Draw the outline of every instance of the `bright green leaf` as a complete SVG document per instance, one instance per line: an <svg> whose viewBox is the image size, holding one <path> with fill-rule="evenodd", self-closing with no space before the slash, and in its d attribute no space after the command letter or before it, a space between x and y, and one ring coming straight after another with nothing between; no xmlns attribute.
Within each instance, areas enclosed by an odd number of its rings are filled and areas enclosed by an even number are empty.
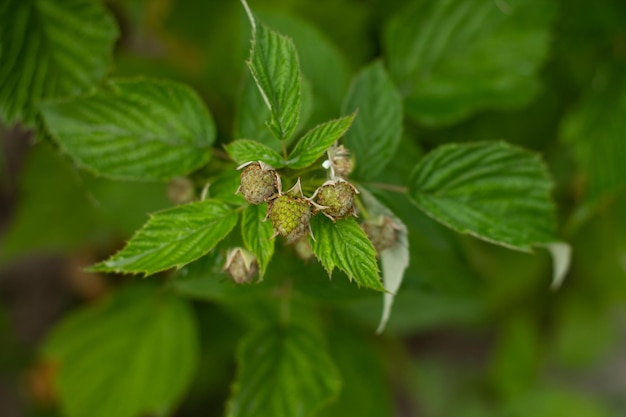
<svg viewBox="0 0 626 417"><path fill-rule="evenodd" d="M353 114L318 125L310 130L300 139L291 153L287 162L288 166L295 169L299 169L304 168L310 165L323 155L332 144L344 135L349 128L357 114Z"/></svg>
<svg viewBox="0 0 626 417"><path fill-rule="evenodd" d="M410 186L410 197L415 204L436 220L461 233L466 233L487 241L521 251L528 251L534 245L554 242L555 208L550 197L552 185L545 166L538 155L503 143L476 143L472 144L452 144L439 147L421 160L412 175Z"/></svg>
<svg viewBox="0 0 626 417"><path fill-rule="evenodd" d="M78 165L96 174L116 179L149 180L162 180L185 175L206 164L210 157L209 147L213 144L215 137L215 127L211 116L196 93L186 86L171 82L147 80L118 80L110 83L110 88L101 90L93 95L66 100L45 102L41 107L46 126L59 144L62 151L70 155Z"/></svg>
<svg viewBox="0 0 626 417"><path fill-rule="evenodd" d="M297 52L292 40L274 31L255 19L245 2L243 2L251 22L253 32L252 47L248 65L267 106L270 110L272 118L268 125L275 137L281 140L285 140L292 136L298 124L301 104L301 79Z"/></svg>
<svg viewBox="0 0 626 417"><path fill-rule="evenodd" d="M64 414L70 417L135 417L141 415L169 415L183 396L194 374L198 354L196 322L190 306L184 301L149 286L137 286L124 289L96 305L76 312L65 318L52 332L44 347L44 358L53 362L56 367L55 385Z"/></svg>
<svg viewBox="0 0 626 417"><path fill-rule="evenodd" d="M314 100L313 114L311 115L312 123L317 124L336 116L341 110L341 104L349 82L348 65L342 53L328 36L310 23L305 20L290 15L277 12L260 14L261 19L273 28L292 38L298 52L303 80L309 80ZM304 99L305 93L304 84L302 93L303 99L301 120L304 116L305 104Z"/></svg>
<svg viewBox="0 0 626 417"><path fill-rule="evenodd" d="M264 221L267 213L267 204L261 205L249 205L243 213L242 222L242 236L246 247L256 255L258 261L261 277L265 274L266 268L274 253L275 239L272 238L274 233L273 227L269 221Z"/></svg>
<svg viewBox="0 0 626 417"><path fill-rule="evenodd" d="M345 135L344 142L347 148L352 151L356 159L355 177L366 179L373 178L384 169L395 153L402 137L402 99L384 68L381 62L376 62L355 76L349 91L344 101L343 112L349 112L358 110L359 114L349 131Z"/></svg>
<svg viewBox="0 0 626 417"><path fill-rule="evenodd" d="M485 1L481 0L443 0L413 2L388 24L384 41L389 68L402 93L406 96L405 109L409 116L422 123L430 125L440 125L460 120L481 109L517 106L528 103L537 93L539 86L537 74L547 55L549 44L549 26L555 14L555 3L536 0Z"/></svg>
<svg viewBox="0 0 626 417"><path fill-rule="evenodd" d="M37 102L42 99L80 94L96 86L109 70L114 42L117 36L117 30L114 20L100 2L88 0L69 0L61 2L54 0L4 0L0 6L1 63L0 68L0 118L11 124L21 121L29 124L34 121Z"/></svg>
<svg viewBox="0 0 626 417"><path fill-rule="evenodd" d="M197 259L208 252L234 228L237 222L238 216L231 208L224 203L212 200L206 200L176 207L152 214L149 220L128 243L126 247L110 258L92 267L93 271L101 271L125 273L144 273L148 275L174 267L178 268Z"/></svg>
<svg viewBox="0 0 626 417"><path fill-rule="evenodd" d="M360 285L381 291L385 290L380 280L376 258L376 251L364 232L353 218L344 219L333 222L325 216L319 215L311 218L311 227L315 240L311 239L311 243L313 251L328 273L332 274L332 270L336 267L345 272L350 280L354 280Z"/></svg>
<svg viewBox="0 0 626 417"><path fill-rule="evenodd" d="M239 164L241 164L252 161L261 161L266 163L275 168L279 168L284 166L284 160L277 152L258 142L246 139L242 139L231 142L226 146L226 150L232 159Z"/></svg>
<svg viewBox="0 0 626 417"><path fill-rule="evenodd" d="M309 328L292 326L263 328L252 333L243 340L238 351L239 370L227 408L227 417L310 417L339 393L341 384L338 373L319 336Z"/></svg>
<svg viewBox="0 0 626 417"><path fill-rule="evenodd" d="M626 78L623 67L613 73L602 72L594 81L593 89L589 92L578 108L565 119L561 133L572 146L576 160L585 179L586 197L593 202L604 195L617 192L626 186L626 128Z"/></svg>

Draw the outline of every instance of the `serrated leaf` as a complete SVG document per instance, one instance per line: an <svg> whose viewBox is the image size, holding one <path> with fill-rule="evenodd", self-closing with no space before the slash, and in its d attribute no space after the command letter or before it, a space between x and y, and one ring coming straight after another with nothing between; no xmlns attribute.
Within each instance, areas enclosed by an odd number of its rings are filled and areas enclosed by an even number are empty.
<svg viewBox="0 0 626 417"><path fill-rule="evenodd" d="M585 197L592 203L597 202L603 196L623 190L626 186L626 126L626 82L625 69L621 68L614 68L612 72L602 70L595 79L593 87L574 111L569 114L562 125L562 135L572 147L576 161L580 167L585 180Z"/></svg>
<svg viewBox="0 0 626 417"><path fill-rule="evenodd" d="M348 275L348 279L356 281L360 285L384 292L384 288L380 280L376 258L376 251L364 232L353 218L342 219L334 223L325 216L319 215L311 218L311 227L315 240L311 239L312 251L330 275L336 266Z"/></svg>
<svg viewBox="0 0 626 417"><path fill-rule="evenodd" d="M292 40L274 31L255 19L244 0L243 3L249 16L253 32L252 47L248 66L270 112L272 117L268 125L275 137L281 140L286 140L291 137L297 127L300 111L301 80L297 52Z"/></svg>
<svg viewBox="0 0 626 417"><path fill-rule="evenodd" d="M284 160L278 153L266 146L256 141L245 139L240 139L232 142L225 146L227 152L232 159L239 164L241 164L252 161L262 161L270 165L275 168L279 168L284 166Z"/></svg>
<svg viewBox="0 0 626 417"><path fill-rule="evenodd" d="M271 116L270 112L263 99L252 77L248 77L244 82L244 86L238 101L235 119L234 138L253 138L253 140L262 144L277 152L282 152L282 145L289 146L293 141L309 120L313 109L313 98L310 83L303 77L301 80L301 112L294 135L282 142L278 139L274 137L267 125L267 121Z"/></svg>
<svg viewBox="0 0 626 417"><path fill-rule="evenodd" d="M80 94L96 86L109 70L117 28L114 20L101 3L88 0L69 0L62 2L54 0L4 0L0 6L0 36L2 40L0 74L0 118L11 124L19 122L30 124L35 120L37 100Z"/></svg>
<svg viewBox="0 0 626 417"><path fill-rule="evenodd" d="M185 85L172 82L149 80L117 80L111 82L108 89L103 89L92 95L61 101L44 102L40 107L48 130L59 144L62 151L66 153L80 166L96 174L116 179L133 180L164 180L185 175L206 164L210 157L209 149L215 139L215 127L211 116L196 93Z"/></svg>
<svg viewBox="0 0 626 417"><path fill-rule="evenodd" d="M275 241L272 237L274 233L273 227L269 221L265 221L267 210L267 204L261 205L250 205L245 209L242 219L242 236L246 248L255 254L257 258L261 277L265 274L266 268L274 253Z"/></svg>
<svg viewBox="0 0 626 417"><path fill-rule="evenodd" d="M487 241L521 251L528 251L535 245L554 242L555 208L550 196L552 185L545 166L538 155L503 143L445 144L424 157L411 176L409 196L416 205L436 220L461 233L466 233Z"/></svg>
<svg viewBox="0 0 626 417"><path fill-rule="evenodd" d="M546 3L539 0L511 0L506 2L477 0L444 0L433 2L414 2L392 19L386 29L384 39L386 54L391 74L406 97L405 110L409 116L422 123L430 125L441 125L458 121L482 109L518 106L529 102L536 94L539 88L537 74L547 56L549 45L549 27L555 15L555 2Z"/></svg>
<svg viewBox="0 0 626 417"><path fill-rule="evenodd" d="M402 136L402 120L403 114L402 99L388 75L381 62L378 61L357 74L353 80L349 91L343 103L343 112L349 112L358 110L359 114L344 138L344 144L354 155L356 159L355 177L365 179L373 178L384 169L396 152Z"/></svg>
<svg viewBox="0 0 626 417"><path fill-rule="evenodd" d="M174 267L178 268L197 259L207 253L235 227L238 217L235 211L222 202L211 200L206 200L176 207L151 214L148 222L136 234L123 249L107 260L90 268L95 271L100 271L126 273L142 273L149 275Z"/></svg>
<svg viewBox="0 0 626 417"><path fill-rule="evenodd" d="M95 417L135 417L139 415L167 415L171 413L187 389L195 371L198 353L198 339L195 318L189 305L182 299L166 294L151 286L140 285L126 288L100 303L72 313L54 328L43 349L44 360L50 360L56 369L55 386L64 414L70 417L90 416Z"/></svg>
<svg viewBox="0 0 626 417"><path fill-rule="evenodd" d="M380 322L376 331L377 335L383 332L390 317L394 299L402 283L405 272L409 264L410 258L408 234L408 229L401 219L394 214L391 210L386 207L365 189L361 189L361 196L370 216L383 215L393 220L394 224L397 228L396 233L396 243L393 247L382 250L380 254L380 259L382 267L382 273L383 283L386 291L383 295L383 310Z"/></svg>
<svg viewBox="0 0 626 417"><path fill-rule="evenodd" d="M291 326L263 328L252 333L243 340L238 351L239 370L227 408L227 417L311 417L324 405L337 395L341 385L338 373L317 333L308 328Z"/></svg>
<svg viewBox="0 0 626 417"><path fill-rule="evenodd" d="M288 158L287 165L294 169L301 169L310 165L323 155L332 144L344 135L344 134L350 127L357 113L353 114L318 125L307 132L298 142Z"/></svg>
<svg viewBox="0 0 626 417"><path fill-rule="evenodd" d="M328 36L306 20L282 12L260 13L262 20L271 27L292 38L297 49L303 80L309 80L314 100L313 113L311 117L311 122L317 124L336 116L341 110L341 105L349 80L348 64L342 53ZM304 98L305 92L303 83L302 97L303 96L302 112L304 115L305 105Z"/></svg>

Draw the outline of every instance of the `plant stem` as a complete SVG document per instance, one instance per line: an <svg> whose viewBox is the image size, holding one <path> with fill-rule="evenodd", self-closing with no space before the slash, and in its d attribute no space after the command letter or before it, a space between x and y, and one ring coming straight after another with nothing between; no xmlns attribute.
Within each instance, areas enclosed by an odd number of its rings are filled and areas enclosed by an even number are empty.
<svg viewBox="0 0 626 417"><path fill-rule="evenodd" d="M281 142L284 160L287 161L288 155L287 157L287 152L286 145L284 140L281 141Z"/></svg>

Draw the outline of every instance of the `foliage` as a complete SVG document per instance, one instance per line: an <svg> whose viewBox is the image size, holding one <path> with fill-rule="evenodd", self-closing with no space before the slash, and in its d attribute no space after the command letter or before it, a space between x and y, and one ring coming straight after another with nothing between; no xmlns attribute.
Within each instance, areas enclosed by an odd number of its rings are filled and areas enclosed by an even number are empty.
<svg viewBox="0 0 626 417"><path fill-rule="evenodd" d="M572 367L596 364L608 351L623 294L626 174L620 164L626 154L625 6L617 0L602 0L606 13L584 1L497 0L419 0L308 2L160 2L9 0L0 5L0 119L6 136L16 125L35 134L19 182L14 219L0 239L0 266L33 253L81 254L81 280L99 279L108 284L95 300L66 313L32 355L42 369L48 369L55 415L77 416L205 415L293 417L394 415L394 397L424 416L613 415L625 404L609 394L579 394L581 383L567 381ZM485 334L494 335L480 365L459 362L460 354L425 348L407 335L428 338L439 348L438 334L459 336L460 350ZM321 188L339 185L338 192L320 195ZM7 193L12 181L1 180L0 192Z"/></svg>

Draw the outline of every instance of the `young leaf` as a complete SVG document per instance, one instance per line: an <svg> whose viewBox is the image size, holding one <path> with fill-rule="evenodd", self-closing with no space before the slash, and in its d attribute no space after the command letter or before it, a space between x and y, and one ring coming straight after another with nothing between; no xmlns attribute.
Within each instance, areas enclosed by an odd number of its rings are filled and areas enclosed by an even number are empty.
<svg viewBox="0 0 626 417"><path fill-rule="evenodd" d="M264 99L270 110L272 118L268 125L275 137L281 140L287 140L294 132L297 126L300 113L301 80L297 52L292 40L275 32L260 22L256 21L245 1L242 1L250 19L253 33L251 54L248 63L249 68Z"/></svg>
<svg viewBox="0 0 626 417"><path fill-rule="evenodd" d="M96 417L134 417L140 415L169 415L186 390L194 374L198 353L198 338L195 319L190 305L182 300L145 285L127 287L100 303L71 314L56 327L44 345L43 359L51 361L57 370L55 385L64 413L69 417L91 416Z"/></svg>
<svg viewBox="0 0 626 417"><path fill-rule="evenodd" d="M554 242L555 208L550 198L552 184L546 169L539 156L504 143L476 143L472 144L454 144L441 146L423 158L413 172L410 185L410 197L415 204L436 220L461 233L466 233L487 241L521 251L528 251L534 245Z"/></svg>
<svg viewBox="0 0 626 417"><path fill-rule="evenodd" d="M196 93L186 86L177 83L151 80L118 80L110 83L110 89L103 89L92 95L61 101L44 102L40 107L47 127L62 149L79 165L95 174L117 179L144 180L163 180L185 175L207 163L210 157L209 148L215 140L215 127L211 116Z"/></svg>
<svg viewBox="0 0 626 417"><path fill-rule="evenodd" d="M352 217L334 222L325 216L318 215L311 218L311 227L315 240L311 240L312 250L329 274L337 267L348 275L348 279L356 281L358 285L362 285L366 287L381 291L385 290L380 280L376 258L376 251L362 229Z"/></svg>
<svg viewBox="0 0 626 417"><path fill-rule="evenodd" d="M267 204L261 205L249 205L243 213L242 224L242 236L246 247L256 255L259 264L259 268L261 277L264 275L268 264L272 257L274 252L275 241L272 237L274 232L270 221L264 221L267 211Z"/></svg>
<svg viewBox="0 0 626 417"><path fill-rule="evenodd" d="M383 310L381 319L378 327L375 333L379 334L383 332L390 316L395 297L401 285L406 270L409 264L410 258L408 234L408 230L405 224L389 209L382 204L371 194L366 189L361 189L361 195L370 215L383 215L393 220L394 224L398 229L396 233L397 240L395 246L382 250L380 254L380 259L382 267L382 275L384 286L386 291L383 295Z"/></svg>
<svg viewBox="0 0 626 417"><path fill-rule="evenodd" d="M277 152L258 142L251 140L241 139L232 142L225 146L226 150L232 159L239 164L241 164L252 161L262 161L270 165L275 168L279 168L284 166L284 160Z"/></svg>
<svg viewBox="0 0 626 417"><path fill-rule="evenodd" d="M231 208L224 203L212 200L206 200L176 207L152 214L149 220L128 243L125 248L107 260L90 268L95 271L126 273L142 273L149 275L174 267L178 268L197 259L209 251L235 227L238 216Z"/></svg>
<svg viewBox="0 0 626 417"><path fill-rule="evenodd" d="M4 0L0 6L0 36L2 40L0 74L0 118L11 124L21 122L28 124L33 123L36 112L36 102L41 99L74 95L87 91L99 83L109 69L114 42L117 37L117 28L113 18L100 2L88 0L69 0L61 2L54 0Z"/></svg>
<svg viewBox="0 0 626 417"><path fill-rule="evenodd" d="M505 2L476 0L443 0L428 2L413 2L390 22L385 33L384 45L391 74L406 97L405 110L409 116L422 123L430 125L441 125L458 121L481 109L518 106L529 102L539 89L537 74L547 55L549 44L549 27L555 14L555 2L546 3L539 0L514 0Z"/></svg>
<svg viewBox="0 0 626 417"><path fill-rule="evenodd" d="M262 416L283 417L310 417L339 393L341 383L336 369L324 346L323 342L315 332L306 327L284 327L263 328L252 333L243 340L238 351L239 370L227 408L226 417L258 417Z"/></svg>
<svg viewBox="0 0 626 417"><path fill-rule="evenodd" d="M318 125L307 132L298 142L288 158L287 165L292 168L297 169L305 168L310 165L323 155L332 144L344 135L349 128L357 114L356 113Z"/></svg>
<svg viewBox="0 0 626 417"><path fill-rule="evenodd" d="M353 152L357 162L354 175L359 178L366 179L371 179L381 172L390 161L397 149L402 135L402 99L380 61L378 61L357 74L353 80L349 91L344 101L343 112L359 111L359 115L345 136L344 143L349 150Z"/></svg>

